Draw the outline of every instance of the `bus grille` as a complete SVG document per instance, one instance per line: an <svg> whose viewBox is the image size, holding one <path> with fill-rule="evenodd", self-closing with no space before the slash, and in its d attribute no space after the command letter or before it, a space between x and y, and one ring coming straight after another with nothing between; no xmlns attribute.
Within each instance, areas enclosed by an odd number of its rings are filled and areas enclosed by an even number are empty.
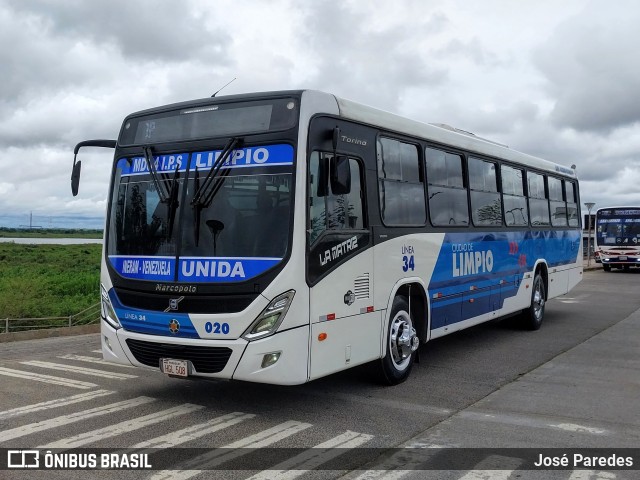
<svg viewBox="0 0 640 480"><path fill-rule="evenodd" d="M232 352L231 348L223 347L211 347L180 345L149 342L132 339L127 339L126 342L130 350L138 362L150 366L159 368L159 363L161 358L171 358L191 361L197 373L216 373L222 371L225 367Z"/></svg>

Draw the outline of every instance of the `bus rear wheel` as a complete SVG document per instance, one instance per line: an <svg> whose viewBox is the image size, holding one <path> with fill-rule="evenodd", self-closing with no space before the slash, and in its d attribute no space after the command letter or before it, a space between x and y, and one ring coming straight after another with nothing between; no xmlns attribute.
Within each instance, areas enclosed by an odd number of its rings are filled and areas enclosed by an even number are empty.
<svg viewBox="0 0 640 480"><path fill-rule="evenodd" d="M411 315L407 299L403 296L397 296L392 305L387 334L386 353L382 359L380 368L383 381L390 385L396 385L406 380L410 374L414 361L414 353L419 346L419 342Z"/></svg>
<svg viewBox="0 0 640 480"><path fill-rule="evenodd" d="M537 330L541 327L544 316L546 300L546 294L544 282L539 272L536 272L534 279L530 306L523 311L523 325L530 330Z"/></svg>

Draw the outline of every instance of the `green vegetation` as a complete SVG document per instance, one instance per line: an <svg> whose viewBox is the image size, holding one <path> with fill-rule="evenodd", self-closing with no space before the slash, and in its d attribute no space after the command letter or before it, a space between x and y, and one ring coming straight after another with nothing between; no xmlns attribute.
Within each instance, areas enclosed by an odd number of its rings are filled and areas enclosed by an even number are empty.
<svg viewBox="0 0 640 480"><path fill-rule="evenodd" d="M0 243L0 319L9 318L27 318L68 316L79 312L99 302L99 281L101 245L97 244L67 245L25 245L10 243Z"/></svg>
<svg viewBox="0 0 640 480"><path fill-rule="evenodd" d="M32 229L16 228L0 227L0 237L7 238L92 238L99 239L103 238L103 231L100 229Z"/></svg>

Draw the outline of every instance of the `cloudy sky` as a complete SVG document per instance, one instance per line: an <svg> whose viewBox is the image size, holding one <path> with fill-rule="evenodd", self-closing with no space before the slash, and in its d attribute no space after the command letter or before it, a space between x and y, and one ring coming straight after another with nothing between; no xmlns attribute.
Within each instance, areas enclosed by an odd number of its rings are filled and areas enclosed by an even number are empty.
<svg viewBox="0 0 640 480"><path fill-rule="evenodd" d="M123 117L130 112L172 102L207 97L234 77L238 77L223 93L305 88L320 89L424 122L446 123L564 165L577 165L583 202L595 202L598 207L640 203L640 4L634 0L393 0L174 0L0 0L0 226L28 223L30 211L41 225L102 227L112 151L92 148L82 151L83 173L79 197L71 197L69 180L73 146L83 139L116 137Z"/></svg>

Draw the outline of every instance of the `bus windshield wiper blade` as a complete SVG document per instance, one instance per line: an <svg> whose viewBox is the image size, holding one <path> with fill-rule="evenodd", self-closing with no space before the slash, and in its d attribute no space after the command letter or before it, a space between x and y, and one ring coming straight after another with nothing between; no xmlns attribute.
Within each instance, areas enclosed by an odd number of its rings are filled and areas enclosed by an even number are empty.
<svg viewBox="0 0 640 480"><path fill-rule="evenodd" d="M179 205L178 196L178 191L179 167L176 167L173 177L171 181L169 190L168 211L167 213L168 217L168 236L171 237L175 218L175 214Z"/></svg>
<svg viewBox="0 0 640 480"><path fill-rule="evenodd" d="M242 139L238 137L232 137L225 146L221 154L218 158L197 190L195 191L193 199L191 201L192 206L205 206L215 195L219 187L214 182L220 170L233 150L242 143ZM212 184L214 184L213 190L209 191Z"/></svg>
<svg viewBox="0 0 640 480"><path fill-rule="evenodd" d="M167 203L169 199L170 192L167 191L167 187L164 181L160 182L157 171L155 167L152 149L149 145L143 148L144 156L153 182L159 196L160 202Z"/></svg>

